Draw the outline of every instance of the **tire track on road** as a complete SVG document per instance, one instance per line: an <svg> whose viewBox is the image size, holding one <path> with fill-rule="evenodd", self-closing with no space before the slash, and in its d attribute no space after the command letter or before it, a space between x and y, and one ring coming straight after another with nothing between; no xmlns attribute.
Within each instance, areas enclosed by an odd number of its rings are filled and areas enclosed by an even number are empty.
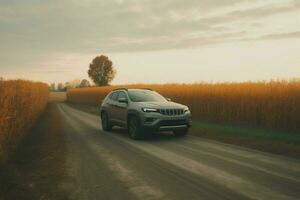
<svg viewBox="0 0 300 200"><path fill-rule="evenodd" d="M113 134L107 134L111 137L138 149L152 156L156 157L169 163L172 165L187 171L191 172L197 176L202 177L221 185L233 191L241 194L247 197L257 199L298 199L298 196L282 193L273 189L260 184L261 183L254 182L227 172L224 170L217 168L212 165L208 165L201 162L201 161L185 157L175 152L170 151L163 146L159 147L148 142L138 141L132 141L126 138ZM93 115L68 107L70 110L70 114L79 121L91 127L95 130L100 131L100 120L98 116ZM265 173L269 172L262 168L257 167L256 170L260 170ZM234 162L237 164L243 165L243 163L239 163L234 160L228 160ZM242 154L244 152L242 150L238 150L238 154ZM244 166L253 167L252 165L246 163ZM249 157L249 152L245 151L245 155ZM198 140L193 139L188 141L194 142ZM214 156L218 159L218 155L211 155ZM201 142L206 144L207 146L210 143ZM218 144L212 144L214 147ZM251 151L252 156L255 155ZM274 173L271 175L279 175ZM275 160L276 163L281 163L279 162ZM288 178L294 179L291 177L285 177ZM200 152L198 156L201 156ZM273 160L273 158L269 160Z"/></svg>

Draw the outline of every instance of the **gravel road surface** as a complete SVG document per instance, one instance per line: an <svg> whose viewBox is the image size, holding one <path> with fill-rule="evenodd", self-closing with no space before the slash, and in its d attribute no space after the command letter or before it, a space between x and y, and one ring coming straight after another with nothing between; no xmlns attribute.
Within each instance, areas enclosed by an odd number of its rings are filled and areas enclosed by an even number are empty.
<svg viewBox="0 0 300 200"><path fill-rule="evenodd" d="M77 110L63 103L57 103L62 120L62 132L66 134L67 148L67 174L72 177L73 183L62 187L67 187L73 191L70 195L70 199L175 199L223 199L266 199L270 200L283 199L300 199L300 161L298 160L216 142L188 135L184 138L178 138L168 134L164 134L151 137L143 141L135 141L130 139L125 130L115 129L111 132L104 132L101 128L99 116L94 115Z"/></svg>

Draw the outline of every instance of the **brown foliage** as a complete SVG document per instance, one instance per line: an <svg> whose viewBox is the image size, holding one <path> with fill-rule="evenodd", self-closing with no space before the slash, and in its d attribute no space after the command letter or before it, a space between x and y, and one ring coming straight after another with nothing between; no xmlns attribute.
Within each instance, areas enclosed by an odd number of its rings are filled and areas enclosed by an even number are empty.
<svg viewBox="0 0 300 200"><path fill-rule="evenodd" d="M115 75L116 71L114 70L112 61L107 57L103 55L95 57L89 67L88 73L89 77L93 80L96 85L100 86L104 86L109 84L113 79Z"/></svg>
<svg viewBox="0 0 300 200"><path fill-rule="evenodd" d="M37 118L44 109L47 104L48 100L49 90L47 85L43 83L36 83L28 81L17 80L15 81L1 81L0 84L0 161L7 154L24 135L29 128L33 125Z"/></svg>
<svg viewBox="0 0 300 200"><path fill-rule="evenodd" d="M256 82L234 83L228 83L210 84L206 83L194 84L176 84L154 85L142 85L144 84L124 86L128 88L151 88L170 98L175 101L189 106L193 115L193 119L209 121L221 123L242 125L267 128L284 130L294 132L299 132L300 128L300 81L273 81L269 82ZM81 89L73 89L67 92L67 96L69 101L77 103L83 103L93 105L99 105L106 94L117 86L107 86L105 87L100 87Z"/></svg>
<svg viewBox="0 0 300 200"><path fill-rule="evenodd" d="M66 92L50 92L49 97L49 102L62 102L66 101Z"/></svg>

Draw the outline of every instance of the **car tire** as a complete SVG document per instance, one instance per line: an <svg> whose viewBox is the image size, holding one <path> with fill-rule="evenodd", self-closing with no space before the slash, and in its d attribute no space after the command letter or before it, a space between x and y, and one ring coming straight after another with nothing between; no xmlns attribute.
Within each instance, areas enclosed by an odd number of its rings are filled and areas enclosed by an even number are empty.
<svg viewBox="0 0 300 200"><path fill-rule="evenodd" d="M143 135L141 126L139 118L135 116L130 116L128 120L128 128L129 136L133 139L137 140L139 139L143 139Z"/></svg>
<svg viewBox="0 0 300 200"><path fill-rule="evenodd" d="M101 117L101 121L102 129L105 131L110 131L112 129L112 125L110 124L108 114L106 112L102 112Z"/></svg>
<svg viewBox="0 0 300 200"><path fill-rule="evenodd" d="M183 129L181 130L174 130L173 132L175 136L182 137L186 135L187 135L188 131L188 129Z"/></svg>

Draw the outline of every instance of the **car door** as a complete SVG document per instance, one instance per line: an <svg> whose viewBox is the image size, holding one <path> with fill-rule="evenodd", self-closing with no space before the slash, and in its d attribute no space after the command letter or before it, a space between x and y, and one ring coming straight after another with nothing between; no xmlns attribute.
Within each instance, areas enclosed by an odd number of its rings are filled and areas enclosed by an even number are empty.
<svg viewBox="0 0 300 200"><path fill-rule="evenodd" d="M109 100L107 104L108 104L109 108L108 111L109 117L111 121L117 121L117 112L116 108L117 104L117 100L119 92L117 91L115 92L114 92L109 96Z"/></svg>
<svg viewBox="0 0 300 200"><path fill-rule="evenodd" d="M123 102L121 102L117 101L115 108L116 120L120 123L124 125L126 124L127 112L128 102L128 98L126 93L124 91L120 91L118 95L118 98L116 99L125 98L127 101L127 103Z"/></svg>

